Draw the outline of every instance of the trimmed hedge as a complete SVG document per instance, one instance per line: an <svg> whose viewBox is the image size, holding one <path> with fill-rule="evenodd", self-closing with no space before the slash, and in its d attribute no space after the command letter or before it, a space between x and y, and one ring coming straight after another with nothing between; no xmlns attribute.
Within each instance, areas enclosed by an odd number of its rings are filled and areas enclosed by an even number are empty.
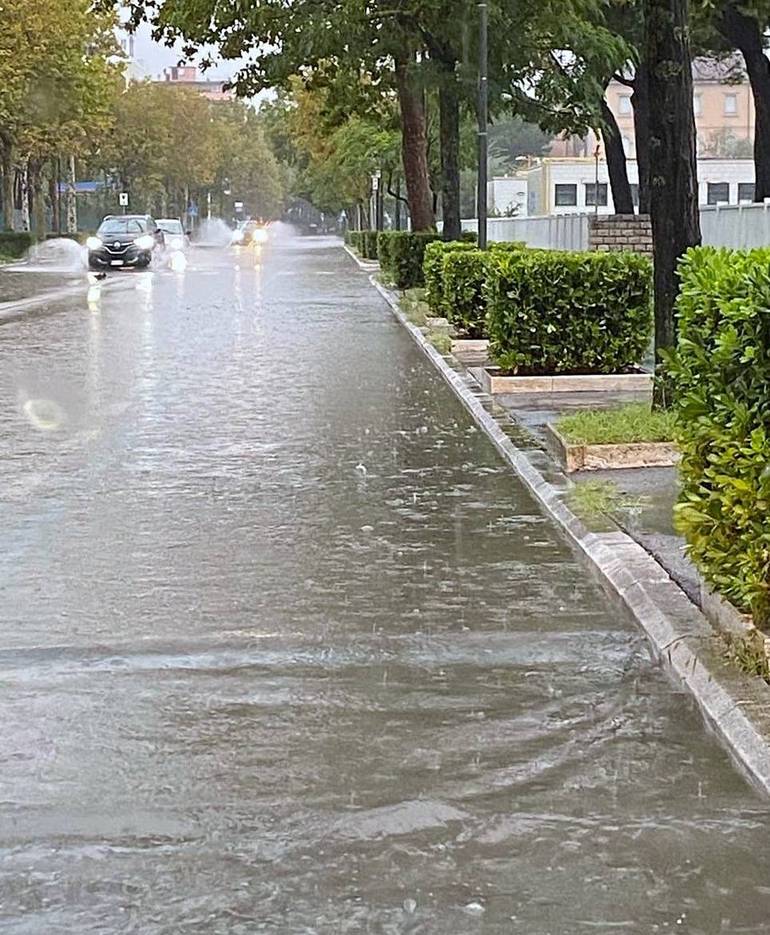
<svg viewBox="0 0 770 935"><path fill-rule="evenodd" d="M0 255L11 257L21 257L29 250L36 241L33 235L29 232L18 232L2 231L0 234Z"/></svg>
<svg viewBox="0 0 770 935"><path fill-rule="evenodd" d="M621 372L639 363L648 345L651 331L651 264L645 257L631 253L574 252L543 250L490 251L484 295L487 305L487 323L491 356L504 371L521 374L605 374Z"/></svg>
<svg viewBox="0 0 770 935"><path fill-rule="evenodd" d="M685 535L690 556L711 585L742 610L752 612L757 626L770 627L770 421L770 249L739 251L702 247L689 250L680 265L679 336L677 351L666 361L673 388L682 458L681 467L682 489L675 511L677 527Z"/></svg>
<svg viewBox="0 0 770 935"><path fill-rule="evenodd" d="M465 241L445 241L441 240L427 244L424 254L423 267L423 274L426 292L426 301L431 310L438 315L445 314L443 274L443 266L445 258L449 253L467 251L476 249L472 243Z"/></svg>
<svg viewBox="0 0 770 935"><path fill-rule="evenodd" d="M468 250L450 252L443 257L442 273L444 305L446 317L465 338L482 338L485 334L486 303L484 293L488 263L490 256L489 252L473 248Z"/></svg>
<svg viewBox="0 0 770 935"><path fill-rule="evenodd" d="M423 266L425 249L429 243L441 240L441 234L430 232L389 231L380 235L379 243L381 268L398 289L404 290L424 285Z"/></svg>
<svg viewBox="0 0 770 935"><path fill-rule="evenodd" d="M362 231L361 244L361 253L364 259L373 260L378 260L378 236L379 232L375 230Z"/></svg>

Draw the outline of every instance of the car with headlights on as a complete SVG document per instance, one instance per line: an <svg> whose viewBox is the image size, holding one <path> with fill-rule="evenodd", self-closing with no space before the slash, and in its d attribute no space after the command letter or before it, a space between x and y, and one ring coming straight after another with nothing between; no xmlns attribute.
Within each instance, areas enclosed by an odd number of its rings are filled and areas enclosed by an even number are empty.
<svg viewBox="0 0 770 935"><path fill-rule="evenodd" d="M88 238L87 242L89 267L93 269L119 268L123 267L144 268L150 265L154 252L164 247L164 234L150 215L109 215L104 218L95 235Z"/></svg>
<svg viewBox="0 0 770 935"><path fill-rule="evenodd" d="M247 246L253 244L262 244L266 242L268 238L268 231L266 225L256 220L250 219L243 222L237 227L232 236L232 244L238 246Z"/></svg>
<svg viewBox="0 0 770 935"><path fill-rule="evenodd" d="M162 232L164 236L165 244L168 249L181 251L185 250L190 246L189 233L185 231L180 219L176 218L159 218L156 222L158 227Z"/></svg>

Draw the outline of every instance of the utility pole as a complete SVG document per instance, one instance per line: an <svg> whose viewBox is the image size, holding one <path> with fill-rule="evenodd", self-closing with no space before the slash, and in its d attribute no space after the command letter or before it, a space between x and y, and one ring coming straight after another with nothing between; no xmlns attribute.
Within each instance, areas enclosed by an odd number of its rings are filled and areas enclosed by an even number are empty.
<svg viewBox="0 0 770 935"><path fill-rule="evenodd" d="M478 243L479 249L487 249L487 192L488 170L488 0L482 0L478 3L479 15L479 75L478 98L478 154L477 189Z"/></svg>

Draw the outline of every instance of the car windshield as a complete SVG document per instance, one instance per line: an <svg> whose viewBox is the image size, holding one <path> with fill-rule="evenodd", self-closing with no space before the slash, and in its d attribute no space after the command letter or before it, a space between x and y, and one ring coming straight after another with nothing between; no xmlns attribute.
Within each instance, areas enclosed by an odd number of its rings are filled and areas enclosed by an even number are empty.
<svg viewBox="0 0 770 935"><path fill-rule="evenodd" d="M104 221L99 229L99 233L103 235L133 234L142 233L147 230L147 224L145 220L134 218L117 218Z"/></svg>
<svg viewBox="0 0 770 935"><path fill-rule="evenodd" d="M173 219L167 220L166 219L157 221L158 226L163 232L176 235L179 235L183 234L183 228L181 222Z"/></svg>

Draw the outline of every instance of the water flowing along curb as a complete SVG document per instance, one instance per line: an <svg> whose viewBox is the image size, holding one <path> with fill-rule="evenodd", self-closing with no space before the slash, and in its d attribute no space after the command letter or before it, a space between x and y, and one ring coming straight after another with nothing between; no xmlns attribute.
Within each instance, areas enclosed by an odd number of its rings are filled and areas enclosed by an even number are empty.
<svg viewBox="0 0 770 935"><path fill-rule="evenodd" d="M678 686L685 686L695 700L709 727L715 731L742 772L766 794L770 794L770 694L764 681L748 677L725 662L711 626L666 572L642 547L622 531L599 533L589 531L563 501L563 489L548 481L529 454L515 444L502 428L508 417L494 418L494 403L465 371L456 371L401 311L397 297L370 276L371 282L498 451L584 559L608 594L626 608L645 631L655 655Z"/></svg>

